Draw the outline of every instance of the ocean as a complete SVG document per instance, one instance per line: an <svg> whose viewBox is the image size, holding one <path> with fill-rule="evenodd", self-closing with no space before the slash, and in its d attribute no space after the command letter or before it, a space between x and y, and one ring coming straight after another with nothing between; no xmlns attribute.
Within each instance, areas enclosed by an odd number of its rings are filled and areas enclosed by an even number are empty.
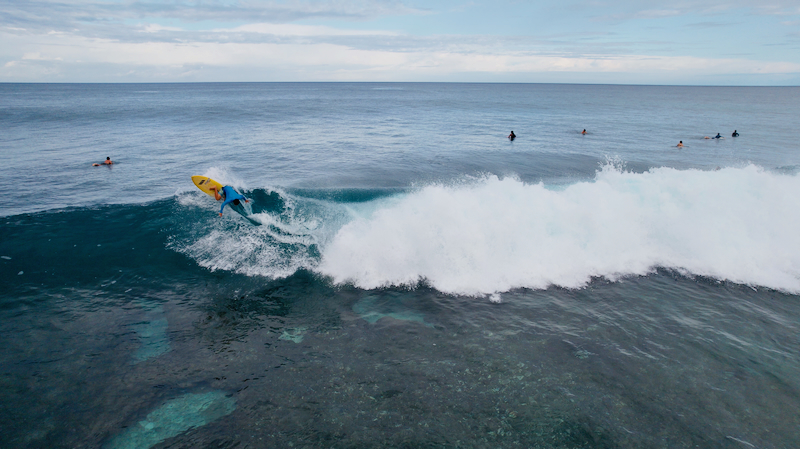
<svg viewBox="0 0 800 449"><path fill-rule="evenodd" d="M0 410L0 447L19 448L800 448L800 201L800 88L510 84L388 83L181 83L177 84L0 84ZM191 175L207 175L251 198L248 220L204 194L191 183ZM94 167L110 156L114 165Z"/></svg>

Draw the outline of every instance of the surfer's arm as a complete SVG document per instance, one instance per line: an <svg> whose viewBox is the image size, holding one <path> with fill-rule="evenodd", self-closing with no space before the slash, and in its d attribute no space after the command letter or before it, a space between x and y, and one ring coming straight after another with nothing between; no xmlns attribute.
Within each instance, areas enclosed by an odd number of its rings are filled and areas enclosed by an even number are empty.
<svg viewBox="0 0 800 449"><path fill-rule="evenodd" d="M223 202L221 206L219 214L220 214L220 217L223 213L224 207L230 203L231 203L238 198L226 198Z"/></svg>
<svg viewBox="0 0 800 449"><path fill-rule="evenodd" d="M214 193L215 199L218 201L222 199L221 195L220 194L215 186L212 186L208 188Z"/></svg>

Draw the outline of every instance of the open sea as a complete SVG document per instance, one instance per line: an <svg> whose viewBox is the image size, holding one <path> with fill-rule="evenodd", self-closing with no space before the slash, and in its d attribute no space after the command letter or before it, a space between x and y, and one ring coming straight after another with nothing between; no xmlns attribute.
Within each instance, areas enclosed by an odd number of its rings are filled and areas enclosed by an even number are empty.
<svg viewBox="0 0 800 449"><path fill-rule="evenodd" d="M800 88L503 84L347 83L200 84L0 84L0 448L798 448L800 442ZM207 175L251 198L249 220L221 205L192 185L191 175ZM93 167L110 156L115 165Z"/></svg>

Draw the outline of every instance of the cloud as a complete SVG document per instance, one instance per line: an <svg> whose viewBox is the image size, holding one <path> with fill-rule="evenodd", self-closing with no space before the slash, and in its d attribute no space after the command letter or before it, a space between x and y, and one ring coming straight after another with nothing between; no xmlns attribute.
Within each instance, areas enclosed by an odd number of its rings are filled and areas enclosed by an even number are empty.
<svg viewBox="0 0 800 449"><path fill-rule="evenodd" d="M739 10L746 10L748 14L765 15L795 15L800 14L800 7L795 0L691 0L617 0L609 1L587 0L579 0L575 3L571 3L570 7L577 11L585 11L599 21L612 21L646 19L659 19L669 17L696 15L714 15Z"/></svg>
<svg viewBox="0 0 800 449"><path fill-rule="evenodd" d="M689 23L685 25L686 27L695 28L707 29L712 28L718 28L727 27L733 25L741 25L741 23L737 23L714 21L703 21L701 22Z"/></svg>
<svg viewBox="0 0 800 449"><path fill-rule="evenodd" d="M283 36L373 36L379 35L388 36L397 36L396 32L380 30L355 30L341 29L324 26L317 26L284 24L258 23L239 26L232 29L216 29L215 32L224 33L230 32L235 33L252 33Z"/></svg>
<svg viewBox="0 0 800 449"><path fill-rule="evenodd" d="M641 19L658 19L677 16L682 15L682 11L675 9L658 9L654 10L653 9L649 10L638 11L634 16L634 18Z"/></svg>
<svg viewBox="0 0 800 449"><path fill-rule="evenodd" d="M704 76L720 79L727 74L783 76L800 73L796 56L778 55L786 61L762 62L740 57L720 59L687 56L698 43L709 46L695 37L725 40L724 29L738 24L736 14L715 14L735 7L771 14L797 12L796 1L769 0L765 3L741 0L726 2L699 0L670 2L649 0L612 2L582 1L584 17L602 11L606 20L666 21L681 15L703 13L709 17L695 17L685 30L694 32L692 44L680 44L680 36L629 33L621 27L597 27L586 32L579 20L553 35L532 28L529 35L511 35L510 29L498 34L473 34L468 30L445 35L418 30L419 35L384 29L368 21L377 18L405 18L437 13L392 0L182 1L155 1L0 0L0 81L160 81L411 80L415 81L474 79L481 80L534 79L536 74L561 73L575 74L568 81L586 82L615 74L626 74L617 79L638 82L660 79L675 82ZM774 38L771 34L739 52L750 54L760 53L768 43L786 45L786 39L797 39L785 33ZM494 6L469 4L469 11ZM328 26L296 23L303 20ZM782 22L792 27L790 17ZM394 20L391 24L413 23ZM443 11L442 20L451 17ZM769 54L758 54L767 61Z"/></svg>
<svg viewBox="0 0 800 449"><path fill-rule="evenodd" d="M411 14L424 14L423 10L410 7L399 1L387 0L291 0L283 2L273 1L223 1L219 0L191 1L124 1L38 0L0 0L0 24L28 29L69 29L94 26L118 25L129 20L171 19L189 23L206 21L221 23L285 23L313 19L361 21L384 16Z"/></svg>
<svg viewBox="0 0 800 449"><path fill-rule="evenodd" d="M38 52L32 53L25 53L21 59L26 60L52 61L59 61L64 60L60 57L56 57L44 56Z"/></svg>
<svg viewBox="0 0 800 449"><path fill-rule="evenodd" d="M490 47L462 42L460 46L444 47L433 45L400 51L392 49L360 49L321 41L308 43L248 42L124 42L65 34L39 37L38 51L26 52L24 42L17 42L25 52L22 57L6 63L0 74L0 80L14 79L24 74L34 80L40 76L68 77L76 67L92 67L96 75L105 73L105 81L123 81L133 77L140 81L192 80L200 81L282 81L288 72L294 74L292 79L302 81L355 81L457 79L468 74L531 76L545 73L564 73L583 74L587 80L599 74L625 73L645 82L648 78L677 79L687 74L709 76L730 73L755 75L772 74L782 75L800 73L800 64L784 62L759 62L738 58L717 59L709 58L649 56L625 54L603 54L571 56L532 51L522 52L506 52ZM228 79L213 79L226 69ZM13 42L16 37L0 34L4 41ZM310 32L301 28L295 31Z"/></svg>
<svg viewBox="0 0 800 449"><path fill-rule="evenodd" d="M147 24L140 27L142 28L140 31L148 33L157 33L166 31L175 32L181 32L184 30L178 27L170 27L164 26L157 24Z"/></svg>

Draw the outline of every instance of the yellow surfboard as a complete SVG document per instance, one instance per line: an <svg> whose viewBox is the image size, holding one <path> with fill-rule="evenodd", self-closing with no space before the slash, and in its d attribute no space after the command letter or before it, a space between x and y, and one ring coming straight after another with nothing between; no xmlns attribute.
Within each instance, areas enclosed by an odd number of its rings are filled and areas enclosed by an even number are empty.
<svg viewBox="0 0 800 449"><path fill-rule="evenodd" d="M201 191L216 199L214 194L210 189L210 187L216 187L217 191L221 193L223 185L218 182L217 181L205 176L196 175L191 177L193 182ZM245 202L238 205L230 204L229 208L240 214L253 224L257 226L262 224L249 216L253 213L251 205Z"/></svg>
<svg viewBox="0 0 800 449"><path fill-rule="evenodd" d="M211 186L216 187L217 191L221 192L223 185L216 181L210 178L205 176L196 175L192 177L193 183L202 191L212 197L215 197L214 193L210 189Z"/></svg>

